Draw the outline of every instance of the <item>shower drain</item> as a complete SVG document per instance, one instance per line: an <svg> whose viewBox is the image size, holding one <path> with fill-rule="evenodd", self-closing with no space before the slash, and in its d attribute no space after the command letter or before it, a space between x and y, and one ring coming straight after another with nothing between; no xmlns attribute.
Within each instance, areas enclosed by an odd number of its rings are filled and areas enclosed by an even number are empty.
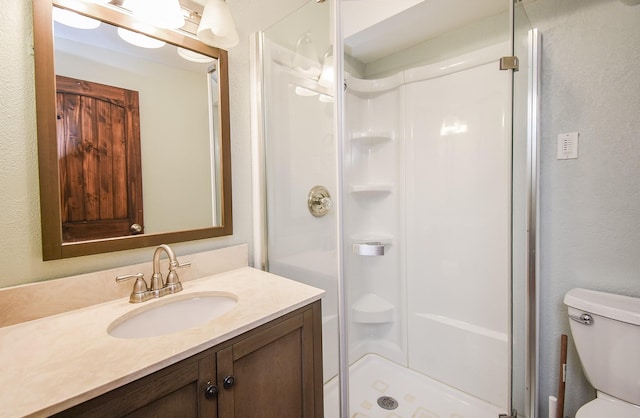
<svg viewBox="0 0 640 418"><path fill-rule="evenodd" d="M393 397L387 396L383 396L378 398L377 403L380 407L386 410L393 410L397 408L398 406L398 402Z"/></svg>

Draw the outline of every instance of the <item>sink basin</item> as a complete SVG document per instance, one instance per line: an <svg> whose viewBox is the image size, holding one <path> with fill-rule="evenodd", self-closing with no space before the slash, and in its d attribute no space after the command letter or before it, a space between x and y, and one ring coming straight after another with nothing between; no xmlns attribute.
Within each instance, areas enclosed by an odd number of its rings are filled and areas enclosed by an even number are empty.
<svg viewBox="0 0 640 418"><path fill-rule="evenodd" d="M130 312L114 321L107 329L108 334L114 337L132 339L153 337L173 333L202 325L224 314L237 305L237 296L228 293L212 292L210 293L196 293L175 297L165 301L159 300L149 305Z"/></svg>

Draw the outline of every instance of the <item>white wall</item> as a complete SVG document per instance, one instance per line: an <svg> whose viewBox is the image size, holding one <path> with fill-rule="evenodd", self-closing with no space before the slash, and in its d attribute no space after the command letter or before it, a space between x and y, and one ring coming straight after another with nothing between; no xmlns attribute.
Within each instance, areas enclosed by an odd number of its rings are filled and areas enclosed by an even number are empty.
<svg viewBox="0 0 640 418"><path fill-rule="evenodd" d="M506 409L508 396L509 356L509 287L510 199L511 149L509 125L502 122L510 113L510 74L498 70L495 55L492 62L445 76L409 84L407 88L407 178L407 290L409 309L409 366L425 374ZM452 129L464 127L462 132L442 131L448 127Z"/></svg>
<svg viewBox="0 0 640 418"><path fill-rule="evenodd" d="M582 287L640 297L640 186L640 70L640 6L629 6L615 0L541 0L524 5L533 26L539 28L543 34L541 135L540 258L540 328L541 332L540 371L540 417L547 417L546 399L557 392L560 335L570 333L562 298L570 288ZM593 398L596 394L585 379L570 337L565 415L573 416L580 405ZM579 160L561 161L556 159L556 135L566 132L580 132Z"/></svg>
<svg viewBox="0 0 640 418"><path fill-rule="evenodd" d="M32 49L32 1L0 0L0 102L0 195L3 199L0 214L0 261L3 267L0 277L0 287L43 280L151 260L151 248L62 260L43 262L41 250L34 77ZM272 0L268 2L261 0L231 0L229 4L240 35L240 44L229 51L234 228L233 236L172 245L179 255L242 243L250 243L252 238L250 151L249 34L269 26L286 14L305 3L303 0Z"/></svg>
<svg viewBox="0 0 640 418"><path fill-rule="evenodd" d="M497 69L497 58L507 53L508 43L504 43L427 66L413 68L386 79L368 80L349 78L346 101L345 180L347 191L345 206L345 273L350 310L349 352L352 362L370 351L506 409L509 379L509 275L511 145L509 125L511 74ZM386 244L384 256L366 257L350 254L351 241L380 241ZM444 71L456 63L457 71Z"/></svg>

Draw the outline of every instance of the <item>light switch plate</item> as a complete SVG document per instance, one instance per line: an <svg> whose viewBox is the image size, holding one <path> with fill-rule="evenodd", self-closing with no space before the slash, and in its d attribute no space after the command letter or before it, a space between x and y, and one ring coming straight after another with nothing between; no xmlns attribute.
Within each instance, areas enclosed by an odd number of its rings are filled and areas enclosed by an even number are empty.
<svg viewBox="0 0 640 418"><path fill-rule="evenodd" d="M568 133L558 134L557 159L578 159L578 144L579 132L574 132L572 133Z"/></svg>

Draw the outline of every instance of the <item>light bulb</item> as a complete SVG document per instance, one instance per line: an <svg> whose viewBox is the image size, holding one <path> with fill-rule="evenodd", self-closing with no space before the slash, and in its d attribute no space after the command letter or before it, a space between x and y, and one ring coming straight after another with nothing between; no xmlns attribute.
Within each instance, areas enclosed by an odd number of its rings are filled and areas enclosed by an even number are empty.
<svg viewBox="0 0 640 418"><path fill-rule="evenodd" d="M94 29L100 26L101 22L95 19L84 16L72 11L58 8L59 7L53 7L53 18L55 21L68 26L80 29Z"/></svg>
<svg viewBox="0 0 640 418"><path fill-rule="evenodd" d="M165 42L149 37L145 35L122 28L118 28L117 31L118 34L122 39L131 44L139 47L153 49L159 48L165 45Z"/></svg>
<svg viewBox="0 0 640 418"><path fill-rule="evenodd" d="M178 0L126 0L122 6L128 9L139 19L160 28L175 29L182 27L184 24L184 16Z"/></svg>

